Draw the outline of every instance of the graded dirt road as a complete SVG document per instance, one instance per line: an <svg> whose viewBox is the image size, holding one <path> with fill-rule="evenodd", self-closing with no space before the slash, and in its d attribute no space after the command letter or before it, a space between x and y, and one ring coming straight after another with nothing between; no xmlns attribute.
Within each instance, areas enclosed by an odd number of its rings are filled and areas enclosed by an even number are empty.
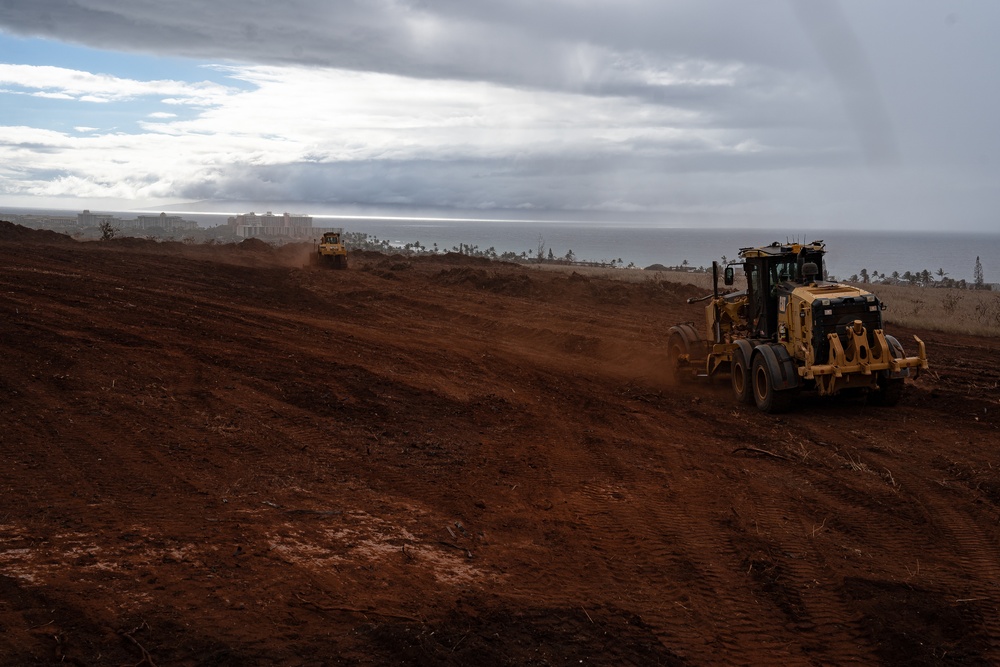
<svg viewBox="0 0 1000 667"><path fill-rule="evenodd" d="M6 224L0 235L0 663L102 665L983 665L1000 663L1000 431L1000 340L892 329L911 352L913 332L924 338L933 369L910 385L899 407L878 409L862 400L804 399L790 415L768 416L734 402L727 384L670 386L662 376L666 328L677 321L702 319L701 305L683 305L698 289L669 283L626 283L447 256L419 259L352 254L350 271L302 268L308 247L271 248L258 242L216 247L123 240L83 243Z"/></svg>

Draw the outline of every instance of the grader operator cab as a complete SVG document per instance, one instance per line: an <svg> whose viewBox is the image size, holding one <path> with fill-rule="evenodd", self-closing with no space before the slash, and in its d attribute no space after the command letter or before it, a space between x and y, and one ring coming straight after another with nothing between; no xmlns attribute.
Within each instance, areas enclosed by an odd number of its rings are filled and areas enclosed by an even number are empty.
<svg viewBox="0 0 1000 667"><path fill-rule="evenodd" d="M315 256L316 262L326 263L337 269L346 269L348 264L347 249L342 240L343 230L342 228L331 229L324 233L317 247L317 253Z"/></svg>
<svg viewBox="0 0 1000 667"><path fill-rule="evenodd" d="M719 264L713 263L713 294L687 302L708 301L704 338L692 323L679 324L668 329L668 364L675 377L729 374L736 399L770 413L788 410L795 395L802 391L814 391L821 395L832 395L849 389L867 393L871 402L893 406L900 398L906 377L928 367L924 343L914 336L919 351L916 357L907 357L897 339L883 332L882 305L875 295L856 287L824 280L824 241L806 244L792 243L740 249L740 261L730 263L723 268L724 285L733 286L737 266L744 269L747 289L720 294L718 284Z"/></svg>

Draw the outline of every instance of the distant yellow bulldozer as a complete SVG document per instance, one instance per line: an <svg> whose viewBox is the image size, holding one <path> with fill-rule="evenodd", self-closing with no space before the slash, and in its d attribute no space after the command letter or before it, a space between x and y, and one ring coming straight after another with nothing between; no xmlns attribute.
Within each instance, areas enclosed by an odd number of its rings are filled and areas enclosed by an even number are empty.
<svg viewBox="0 0 1000 667"><path fill-rule="evenodd" d="M343 228L331 229L324 233L318 244L315 260L318 263L327 264L336 269L346 269L348 266L348 257L346 247L342 239L343 233Z"/></svg>

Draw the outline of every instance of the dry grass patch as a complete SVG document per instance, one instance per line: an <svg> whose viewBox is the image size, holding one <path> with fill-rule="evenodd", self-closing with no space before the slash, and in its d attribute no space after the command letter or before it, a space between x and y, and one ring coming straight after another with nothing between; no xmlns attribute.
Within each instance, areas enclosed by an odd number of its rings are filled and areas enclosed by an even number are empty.
<svg viewBox="0 0 1000 667"><path fill-rule="evenodd" d="M708 291L712 290L712 273L670 271L653 271L640 269L615 268L550 264L529 264L525 266L533 269L577 274L589 277L606 278L628 282L664 282L693 285Z"/></svg>
<svg viewBox="0 0 1000 667"><path fill-rule="evenodd" d="M883 318L890 324L955 333L989 336L1000 336L1000 293L989 291L942 288L926 288L895 285L866 284L861 286L877 295L888 306Z"/></svg>
<svg viewBox="0 0 1000 667"><path fill-rule="evenodd" d="M884 317L887 324L954 333L987 336L1000 336L1000 292L963 289L918 287L901 285L869 284L850 283L876 294L887 307ZM712 289L712 273L668 271L649 271L641 269L624 269L541 264L529 266L534 269L564 272L631 282L667 282L693 285L708 292ZM743 281L738 273L737 288L743 289Z"/></svg>

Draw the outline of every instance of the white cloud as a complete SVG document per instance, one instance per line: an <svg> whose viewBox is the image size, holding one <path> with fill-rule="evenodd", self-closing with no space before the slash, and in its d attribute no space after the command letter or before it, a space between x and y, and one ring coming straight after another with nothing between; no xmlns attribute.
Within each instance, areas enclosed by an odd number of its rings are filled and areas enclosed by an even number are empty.
<svg viewBox="0 0 1000 667"><path fill-rule="evenodd" d="M55 131L36 128L28 126L0 126L0 147L19 146L43 146L47 148L68 148L71 144L64 133Z"/></svg>
<svg viewBox="0 0 1000 667"><path fill-rule="evenodd" d="M29 95L40 98L62 100L71 100L75 98L73 96L65 93L57 92L36 92Z"/></svg>
<svg viewBox="0 0 1000 667"><path fill-rule="evenodd" d="M140 81L52 66L0 64L0 85L15 86L34 91L33 95L58 99L74 99L85 102L104 103L124 101L146 96L171 97L181 96L185 104L209 107L234 91L209 81L192 83L166 80Z"/></svg>
<svg viewBox="0 0 1000 667"><path fill-rule="evenodd" d="M305 186L303 194L321 198L329 190L330 175L323 176L323 164L340 176L345 164L374 162L402 166L416 162L479 161L499 163L526 165L546 160L566 161L625 160L637 157L735 150L737 141L721 131L702 126L702 117L692 111L639 102L631 98L526 90L486 83L412 79L400 76L324 69L264 66L228 67L224 71L250 88L217 87L211 107L197 106L195 117L181 120L164 111L146 115L156 122L138 121L143 132L71 137L55 132L35 132L30 140L22 130L0 139L0 158L15 164L31 164L31 172L58 170L72 175L46 182L24 181L25 191L55 195L79 194L83 182L88 196L171 197L221 184L232 194L246 194L256 188L257 170L308 163L314 191ZM162 86L105 78L113 91L162 90ZM47 71L49 85L92 80L73 71L55 72ZM518 193L507 205L526 205ZM478 192L464 204L479 205Z"/></svg>

